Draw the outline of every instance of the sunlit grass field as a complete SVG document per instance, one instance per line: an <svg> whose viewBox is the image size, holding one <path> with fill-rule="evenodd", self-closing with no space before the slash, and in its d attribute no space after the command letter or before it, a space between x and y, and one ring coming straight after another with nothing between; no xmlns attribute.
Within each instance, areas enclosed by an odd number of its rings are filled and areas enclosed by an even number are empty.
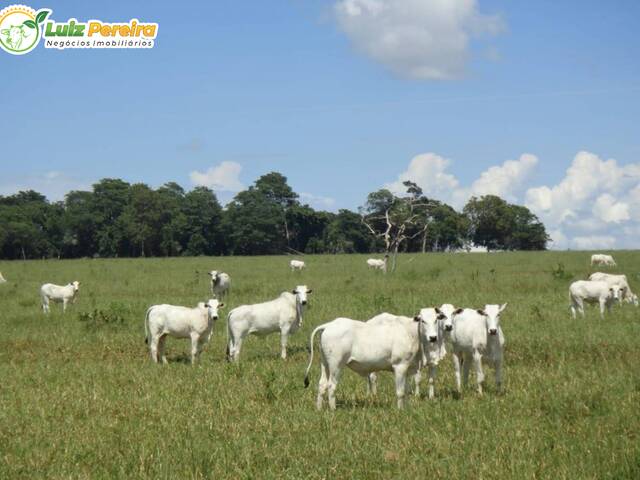
<svg viewBox="0 0 640 480"><path fill-rule="evenodd" d="M640 478L640 309L625 304L601 321L596 308L588 308L586 319L570 319L567 285L590 274L589 252L546 252L481 254L401 254L397 272L386 276L366 269L364 256L305 256L307 271L293 274L288 269L289 257L197 258L0 262L0 269L9 283L0 285L0 479L27 478L335 478L339 479L402 478L542 478L603 479ZM320 367L316 356L310 389L302 388L312 327L341 315L363 320L383 311L412 315L421 307L448 303L463 307L509 302L501 320L506 339L504 393L496 394L492 369L487 368L486 394L481 399L471 387L459 398L453 394L453 375L450 356L441 364L434 400L411 398L407 410L397 411L391 374L381 374L377 398L368 398L365 381L347 369L337 389L338 411L317 413L314 403ZM160 302L193 306L209 297L207 270L220 269L232 275L232 293L198 366L188 365L188 341L168 339L169 366L152 365L144 340L143 316L147 307ZM302 329L290 338L289 360L280 360L278 335L246 340L239 366L225 363L226 311L240 304L266 301L301 283L314 289ZM64 283L80 280L80 295L64 316L55 304L49 317L41 313L38 289L43 282ZM619 266L611 271L627 274L633 290L640 290L640 252L612 252Z"/></svg>

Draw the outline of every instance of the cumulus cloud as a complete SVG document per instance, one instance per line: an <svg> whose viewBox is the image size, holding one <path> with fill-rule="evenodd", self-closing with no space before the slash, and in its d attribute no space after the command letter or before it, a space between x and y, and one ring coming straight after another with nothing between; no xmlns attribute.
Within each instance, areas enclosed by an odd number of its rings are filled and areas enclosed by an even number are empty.
<svg viewBox="0 0 640 480"><path fill-rule="evenodd" d="M417 183L427 196L446 202L458 209L462 208L470 196L497 195L513 203L524 204L544 222L552 241L549 246L558 249L586 249L637 248L640 241L640 163L621 165L614 159L605 160L590 152L581 151L576 154L562 179L555 185L530 186L530 181L539 161L535 155L524 153L516 160L508 160L501 164L489 167L468 185L464 185L449 171L452 166L452 161L434 153L427 153L416 156L409 163L407 169L398 175L397 180L383 186L396 194L403 194L407 191L402 182L408 180Z"/></svg>
<svg viewBox="0 0 640 480"><path fill-rule="evenodd" d="M636 213L640 207L640 164L619 165L615 159L604 160L591 152L581 151L575 156L564 177L557 185L534 187L527 190L524 203L550 228L555 248L593 249L616 248L638 248L638 238L628 233L634 230L640 220L640 216Z"/></svg>
<svg viewBox="0 0 640 480"><path fill-rule="evenodd" d="M246 188L239 179L239 177L242 167L239 163L230 161L224 161L218 165L210 168L206 172L192 171L190 175L191 182L195 185L200 186L205 186L219 192L237 192Z"/></svg>
<svg viewBox="0 0 640 480"><path fill-rule="evenodd" d="M448 202L458 208L462 207L471 196L496 195L511 201L516 201L516 195L523 187L524 182L528 179L538 162L537 156L529 154L522 154L518 160L507 160L503 164L491 167L481 173L479 178L467 187L461 186L457 178L447 171L451 165L451 161L434 153L427 153L415 156L410 162L407 170L401 173L396 181L384 186L395 194L402 194L407 192L403 182L409 180L415 182L422 188L425 195Z"/></svg>
<svg viewBox="0 0 640 480"><path fill-rule="evenodd" d="M422 80L458 78L463 74L469 55L469 40L485 35L496 35L505 28L501 16L480 13L477 0L340 0L334 4L335 17L340 28L352 41L356 49L403 77Z"/></svg>
<svg viewBox="0 0 640 480"><path fill-rule="evenodd" d="M21 191L30 190L34 190L44 195L51 201L58 201L63 200L65 195L72 190L91 190L91 182L86 181L60 171L50 171L43 174L28 175L19 177L3 179L0 185L0 195L11 195Z"/></svg>

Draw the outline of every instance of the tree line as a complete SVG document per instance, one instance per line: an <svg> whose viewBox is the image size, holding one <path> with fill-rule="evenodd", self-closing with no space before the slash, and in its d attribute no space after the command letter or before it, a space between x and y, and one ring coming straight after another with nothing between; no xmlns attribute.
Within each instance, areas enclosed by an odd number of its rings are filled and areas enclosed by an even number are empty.
<svg viewBox="0 0 640 480"><path fill-rule="evenodd" d="M259 177L251 187L240 192L223 208L212 190L202 186L186 191L174 181L154 189L142 183L131 184L120 179L105 178L94 184L91 191L70 191L63 201L51 202L43 195L34 191L22 191L14 195L0 196L0 258L6 259L226 255L252 255L294 253L348 253L441 251L460 248L471 243L493 249L520 250L544 250L549 238L543 224L526 207L510 204L498 197L490 195L470 199L461 213L444 203L426 197L415 183L405 182L407 195L397 196L384 189L372 192L358 212L342 209L336 213L316 210L301 202L282 174L273 172Z"/></svg>

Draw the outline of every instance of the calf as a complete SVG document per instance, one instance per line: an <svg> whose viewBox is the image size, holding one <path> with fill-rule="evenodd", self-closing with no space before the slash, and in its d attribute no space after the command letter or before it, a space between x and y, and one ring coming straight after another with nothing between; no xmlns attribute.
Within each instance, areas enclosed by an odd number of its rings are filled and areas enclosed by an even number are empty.
<svg viewBox="0 0 640 480"><path fill-rule="evenodd" d="M40 291L43 312L47 315L50 311L49 305L50 301L63 304L63 314L66 310L68 302L75 303L75 299L78 292L80 283L77 280L64 286L60 286L48 283L41 286Z"/></svg>
<svg viewBox="0 0 640 480"><path fill-rule="evenodd" d="M387 267L388 255L384 255L384 259L379 259L369 258L366 262L369 269L380 270L386 273L387 269Z"/></svg>
<svg viewBox="0 0 640 480"><path fill-rule="evenodd" d="M604 281L611 286L618 285L623 288L623 296L621 299L628 303L632 303L636 306L639 306L638 297L630 289L626 274L615 275L617 274L609 274L600 272L596 272L591 274L588 279L592 281Z"/></svg>
<svg viewBox="0 0 640 480"><path fill-rule="evenodd" d="M304 261L296 260L291 260L290 263L290 267L292 272L296 271L294 270L302 271L306 266Z"/></svg>
<svg viewBox="0 0 640 480"><path fill-rule="evenodd" d="M616 263L611 255L601 254L593 254L591 257L591 264L592 266L597 265L612 266L616 266Z"/></svg>
<svg viewBox="0 0 640 480"><path fill-rule="evenodd" d="M224 303L219 303L217 299L210 299L207 303L201 302L194 308L164 304L151 306L147 311L145 317L145 342L149 344L151 359L157 363L161 361L166 364L167 360L164 354L165 341L167 336L171 336L175 338L186 338L191 339L191 361L193 365L199 356L203 346L210 340L215 322L218 318L218 309L224 307Z"/></svg>
<svg viewBox="0 0 640 480"><path fill-rule="evenodd" d="M371 373L379 371L390 371L394 372L398 408L403 408L406 391L407 375L414 375L420 367L421 362L426 363L428 358L428 344L437 342L437 332L431 331L429 327L437 316L435 309L423 309L414 319L400 316L372 323L343 318L339 318L319 326L312 332L310 339L310 359L305 375L305 387L309 386L309 373L313 360L313 347L315 334L321 331L320 342L321 373L316 404L318 410L322 408L325 394L327 394L330 409L334 410L336 406L335 392L342 369L346 366L366 379Z"/></svg>
<svg viewBox="0 0 640 480"><path fill-rule="evenodd" d="M576 309L584 318L584 302L591 303L598 303L600 307L600 315L603 320L604 316L605 306L609 313L613 303L620 300L624 295L624 288L617 284L610 284L605 281L580 280L572 283L569 289L571 304L571 310L573 318L576 319Z"/></svg>
<svg viewBox="0 0 640 480"><path fill-rule="evenodd" d="M286 360L287 352L287 344L289 335L295 333L302 325L304 308L307 304L307 295L313 292L304 285L299 285L291 292L284 292L276 299L258 304L240 306L231 310L228 316L227 331L228 335L227 356L228 360L234 361L238 360L244 339L250 334L261 336L280 331L281 336L281 358Z"/></svg>
<svg viewBox="0 0 640 480"><path fill-rule="evenodd" d="M212 270L209 274L211 278L211 291L212 295L216 298L222 299L226 298L230 288L231 282L230 276L226 273L217 271L218 270Z"/></svg>
<svg viewBox="0 0 640 480"><path fill-rule="evenodd" d="M473 360L475 368L478 394L482 395L483 391L484 374L482 364L483 359L492 363L495 369L496 389L501 390L502 380L502 367L503 349L505 341L503 333L500 327L500 315L506 307L506 303L502 305L485 305L484 309L457 309L454 313L453 327L451 332L452 354L457 390L461 393L461 386L460 363L463 363L464 386L467 387L470 366Z"/></svg>
<svg viewBox="0 0 640 480"><path fill-rule="evenodd" d="M416 318L421 317L424 326L426 338L430 341L424 351L425 355L421 358L419 367L414 376L415 389L414 393L416 397L420 397L420 383L422 378L421 369L429 365L429 386L428 395L430 399L434 397L434 387L438 363L443 359L446 353L443 321L447 318L440 309L435 308L436 316L430 314L433 309L422 309ZM370 319L366 323L372 325L391 325L398 324L398 319L408 317L401 317L385 312ZM368 389L371 394L376 395L376 390L377 376L375 372L368 375Z"/></svg>

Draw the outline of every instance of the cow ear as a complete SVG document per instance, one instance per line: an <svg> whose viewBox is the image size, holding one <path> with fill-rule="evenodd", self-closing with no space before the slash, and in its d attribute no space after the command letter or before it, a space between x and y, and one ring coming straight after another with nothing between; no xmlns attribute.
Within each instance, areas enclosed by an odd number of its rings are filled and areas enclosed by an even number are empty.
<svg viewBox="0 0 640 480"><path fill-rule="evenodd" d="M508 304L506 303L505 303L502 305L501 306L499 310L500 313L505 310Z"/></svg>
<svg viewBox="0 0 640 480"><path fill-rule="evenodd" d="M414 316L414 320L415 322L419 322L420 320L420 319L419 315L415 315L417 316Z"/></svg>
<svg viewBox="0 0 640 480"><path fill-rule="evenodd" d="M435 307L435 311L437 314L441 314L441 310L437 307Z"/></svg>
<svg viewBox="0 0 640 480"><path fill-rule="evenodd" d="M312 289L308 289L307 292L308 294L313 292L313 290Z"/></svg>
<svg viewBox="0 0 640 480"><path fill-rule="evenodd" d="M292 292L293 294L297 294L297 289L293 289Z"/></svg>
<svg viewBox="0 0 640 480"><path fill-rule="evenodd" d="M484 310L480 309L475 310L477 311L477 313L483 316L486 316L486 312L485 314Z"/></svg>
<svg viewBox="0 0 640 480"><path fill-rule="evenodd" d="M453 313L454 315L458 315L462 313L464 310L461 308L456 309Z"/></svg>
<svg viewBox="0 0 640 480"><path fill-rule="evenodd" d="M219 303L218 306L218 308L222 308L224 307L224 303Z"/></svg>

